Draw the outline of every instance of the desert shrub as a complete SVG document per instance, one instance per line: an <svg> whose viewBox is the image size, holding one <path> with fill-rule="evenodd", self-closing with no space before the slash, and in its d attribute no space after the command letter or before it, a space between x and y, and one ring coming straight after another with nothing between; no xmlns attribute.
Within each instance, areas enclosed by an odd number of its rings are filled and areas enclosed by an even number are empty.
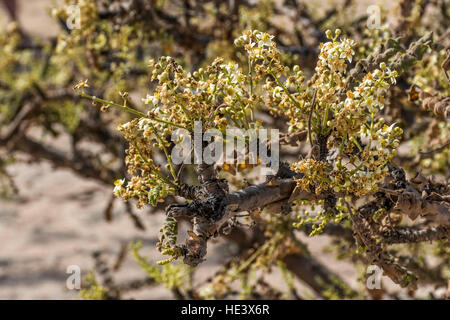
<svg viewBox="0 0 450 320"><path fill-rule="evenodd" d="M112 273L98 255L94 256L102 271L99 281L90 273L82 298L120 298L121 293L148 285L163 284L179 298L299 298L293 279L306 283L319 298L395 297L397 292L364 288L369 266L381 269L399 288L406 288L412 297L420 287L446 288L450 265L448 239L450 234L449 191L449 102L448 9L443 2L399 1L398 18L391 27L384 25L375 30L365 28L367 17L348 14L352 9L352 0L323 12L310 3L295 1L259 1L255 4L244 1L130 1L128 8L119 1L80 1L82 29L64 30L47 44L30 38L13 23L0 37L2 48L0 95L0 112L5 131L0 140L9 157L2 157L0 176L11 186L7 168L10 156L24 151L32 160L45 160L111 186L113 195L126 201L128 213L138 229L144 225L130 207L164 209L166 217L157 247L163 256L158 264L147 261L138 244L131 245L131 253L148 277L133 283L115 284ZM319 241L325 234L331 238L328 250L359 268L362 288L353 288L309 253L301 232ZM237 245L239 253L204 283L194 283L195 269L208 257L207 244L217 236ZM235 135L242 141L240 154L232 154L232 161L195 162L195 158L227 144L226 132L231 128L250 133L246 136ZM65 155L30 137L28 130L34 126L51 135L68 134L72 141L72 156ZM199 136L201 140L196 151L182 159L189 163L174 162L174 152ZM265 275L279 269L289 291L283 292L266 282ZM260 135L266 129L279 129L279 147ZM98 144L102 151L96 155L80 146L85 140ZM62 7L51 12L63 25L68 16ZM186 222L190 225L187 235L178 234L178 224ZM255 144L258 151L267 150L266 158L251 152ZM202 135L213 130L218 136L202 140ZM114 197L104 212L108 220ZM275 160L276 169L268 173Z"/></svg>

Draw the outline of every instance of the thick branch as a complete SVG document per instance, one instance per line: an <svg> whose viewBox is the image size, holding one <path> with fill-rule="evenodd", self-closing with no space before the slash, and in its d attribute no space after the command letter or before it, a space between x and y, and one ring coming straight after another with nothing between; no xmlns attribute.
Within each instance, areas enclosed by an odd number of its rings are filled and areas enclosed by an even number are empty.
<svg viewBox="0 0 450 320"><path fill-rule="evenodd" d="M427 241L445 240L450 238L450 229L443 226L436 227L432 227L424 229L417 230L410 228L396 228L396 229L383 232L382 235L383 239L386 244L403 243L415 243Z"/></svg>
<svg viewBox="0 0 450 320"><path fill-rule="evenodd" d="M244 189L231 193L217 193L206 199L202 200L195 200L190 203L181 205L170 205L166 210L166 215L174 217L188 217L193 219L193 230L194 234L189 238L186 247L185 263L194 266L198 265L206 254L206 241L210 238L218 234L219 230L232 218L238 213L244 211L249 211L261 208L270 204L282 201L292 201L296 199L302 199L313 200L319 198L315 194L303 191L296 193L295 199L290 198L295 188L296 184L295 179L279 179L275 178L260 185L250 186Z"/></svg>

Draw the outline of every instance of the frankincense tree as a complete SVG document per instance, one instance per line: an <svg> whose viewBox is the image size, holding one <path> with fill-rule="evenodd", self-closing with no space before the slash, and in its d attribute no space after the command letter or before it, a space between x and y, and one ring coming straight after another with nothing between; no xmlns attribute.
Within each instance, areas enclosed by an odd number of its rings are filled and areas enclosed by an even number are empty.
<svg viewBox="0 0 450 320"><path fill-rule="evenodd" d="M154 283L164 284L178 298L222 298L240 296L244 298L306 298L297 293L294 278L302 281L320 298L396 297L394 291L365 286L366 271L374 267L412 295L421 287L446 288L450 270L450 190L448 185L450 156L449 125L450 110L449 51L449 11L444 2L399 1L400 15L392 28L365 29L365 20L347 16L346 11L353 3L347 0L341 9L332 8L319 19L304 1L258 1L256 5L246 1L132 1L126 9L121 1L80 1L83 28L66 32L47 47L30 41L15 27L3 39L5 80L0 85L0 89L10 93L2 96L8 130L0 140L11 150L16 149L70 168L79 174L114 185L113 194L125 200L137 226L143 227L129 205L134 202L138 209L153 207L166 210L157 248L163 256L156 266L141 255L139 242L131 246L132 255L149 277L126 285L116 285L100 254L94 255L104 283L99 283L92 274L87 277L88 287L81 292L84 298L120 298L121 293ZM304 233L319 241L324 234L331 238L330 246L338 259L344 259L362 268L363 289L353 288L311 254L299 234ZM54 132L54 122L62 123L73 136L74 158L66 159L24 135L31 122ZM238 245L239 253L203 284L192 281L197 267L208 258L208 243L217 236ZM119 165L113 166L76 146L88 136L100 144ZM273 287L264 277L277 267L289 289L287 293ZM228 158L220 151L236 139L237 148ZM30 52L43 60L30 69L21 68L30 64ZM53 15L62 21L68 17L64 10L54 10ZM56 65L70 62L71 72L61 71ZM188 222L187 235L179 234L178 225ZM281 27L276 18L289 20L293 27ZM108 123L109 119L117 124L123 140ZM79 80L74 93L67 89L75 78ZM268 137L266 129L276 129Z"/></svg>
<svg viewBox="0 0 450 320"><path fill-rule="evenodd" d="M244 49L247 55L248 63L245 69L235 62L218 58L209 66L189 74L170 56L150 61L152 80L157 82L156 88L142 100L148 107L147 113L129 109L125 104L119 107L139 115L134 119L119 126L129 144L126 160L131 180L117 180L114 192L125 199L138 198L138 206L153 205L172 194L186 199L187 203L169 205L166 209L167 223L161 230L161 239L157 246L162 253L172 257L159 262L165 264L181 257L185 264L195 267L207 256L207 241L241 223L242 213L269 234L252 258L262 260L246 268L267 268L298 250L295 230L309 223L312 227L311 236L324 232L328 224L347 225L353 233L356 248L364 262L378 265L391 280L403 287L416 285L417 277L398 261L388 248L389 244L448 239L450 220L447 184L433 181L419 173L408 180L403 169L393 163L403 130L395 123L388 123L380 114L385 105L387 90L395 85L400 72L406 69L413 59L420 59L432 42L429 33L410 46L406 53L396 54L390 60L376 57L380 62L359 78L355 85L347 77L348 63L352 62L355 44L352 40L340 37L340 29L326 32L329 41L320 45L320 53L314 75L307 82L298 65L289 68L280 61L280 54L270 34L250 29L234 41L235 45ZM295 136L298 142L308 140L311 147L307 157L289 164L280 160L279 170L262 182L231 192L226 177L230 164L217 165L201 163L196 166L199 185L191 185L183 181L183 165L176 172L169 150L185 136L175 142L170 140L173 131L181 127L194 136L194 121L203 123L202 132L210 128L222 130L228 125L240 128L260 130L262 123L254 116L261 108L267 108L272 116L288 118L288 137ZM193 223L185 244L177 244L177 219L186 218ZM397 227L391 216L397 212L414 222L423 217L428 223L420 227ZM154 149L161 149L166 157L166 171L153 160ZM237 164L244 176L258 168L247 166L245 162ZM97 100L85 92L87 83L79 83L77 90L82 96ZM317 208L311 215L304 209L308 205ZM225 294L222 287L218 292L211 290L213 296ZM231 274L242 272L240 265ZM226 271L226 281L234 278ZM107 107L116 105L105 101Z"/></svg>

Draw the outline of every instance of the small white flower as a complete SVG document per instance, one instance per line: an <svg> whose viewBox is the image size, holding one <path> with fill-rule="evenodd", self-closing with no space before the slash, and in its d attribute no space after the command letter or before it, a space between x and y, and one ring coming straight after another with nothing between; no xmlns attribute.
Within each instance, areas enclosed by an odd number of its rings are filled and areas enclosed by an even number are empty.
<svg viewBox="0 0 450 320"><path fill-rule="evenodd" d="M122 129L127 129L131 126L131 122L129 122L119 125L119 128Z"/></svg>
<svg viewBox="0 0 450 320"><path fill-rule="evenodd" d="M123 184L125 183L125 179L116 179L114 183L115 186L113 191L114 195L118 196L122 195L121 194L124 190Z"/></svg>
<svg viewBox="0 0 450 320"><path fill-rule="evenodd" d="M347 39L343 39L345 40L342 40L339 46L339 47L341 51L339 58L342 59L347 59L350 63L352 62L352 58L355 53L353 49L352 48L354 45L354 41Z"/></svg>
<svg viewBox="0 0 450 320"><path fill-rule="evenodd" d="M392 84L396 84L396 78L398 74L397 71L393 70L393 71L388 68L386 68L386 77L390 79L391 83Z"/></svg>
<svg viewBox="0 0 450 320"><path fill-rule="evenodd" d="M145 130L149 127L148 123L149 125L149 119L145 118L141 118L138 123L138 128L141 130Z"/></svg>
<svg viewBox="0 0 450 320"><path fill-rule="evenodd" d="M224 67L228 73L232 73L236 71L238 71L238 66L239 68L238 64L233 61L231 61L228 63L221 66Z"/></svg>
<svg viewBox="0 0 450 320"><path fill-rule="evenodd" d="M279 86L278 86L274 88L273 94L273 98L276 99L281 99L282 95L281 94L283 89Z"/></svg>
<svg viewBox="0 0 450 320"><path fill-rule="evenodd" d="M272 47L273 45L273 41L271 40L275 37L266 33L258 33L256 36L259 41L258 42L258 47L260 48L264 46Z"/></svg>
<svg viewBox="0 0 450 320"><path fill-rule="evenodd" d="M142 100L145 104L150 105L156 106L158 104L159 100L159 95L160 94L156 93L153 96L149 94L147 94L146 98L143 98Z"/></svg>

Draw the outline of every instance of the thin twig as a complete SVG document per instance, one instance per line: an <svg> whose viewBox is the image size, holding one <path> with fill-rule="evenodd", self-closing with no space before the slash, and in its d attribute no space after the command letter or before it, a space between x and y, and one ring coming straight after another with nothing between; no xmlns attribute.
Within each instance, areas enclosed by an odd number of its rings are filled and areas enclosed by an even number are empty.
<svg viewBox="0 0 450 320"><path fill-rule="evenodd" d="M315 103L316 96L317 90L314 90L313 96L312 98L310 111L308 119L308 136L310 143L311 147L313 147L312 136L311 129L311 125L312 115Z"/></svg>
<svg viewBox="0 0 450 320"><path fill-rule="evenodd" d="M449 141L443 145L428 151L425 151L419 150L419 153L423 155L431 154L437 152L444 150L449 144L450 146L450 141Z"/></svg>

